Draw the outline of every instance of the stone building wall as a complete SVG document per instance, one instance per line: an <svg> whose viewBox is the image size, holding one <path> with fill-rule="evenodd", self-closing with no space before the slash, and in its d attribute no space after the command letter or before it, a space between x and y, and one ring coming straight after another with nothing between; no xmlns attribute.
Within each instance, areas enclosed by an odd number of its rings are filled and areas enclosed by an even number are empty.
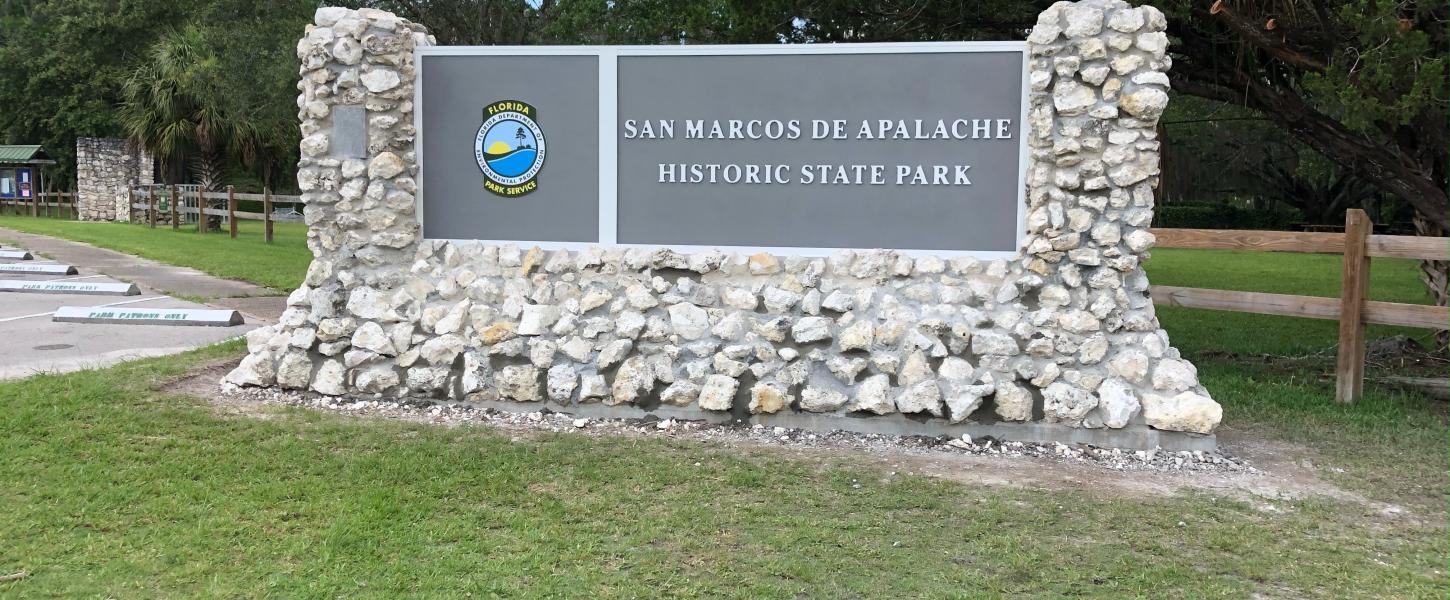
<svg viewBox="0 0 1450 600"><path fill-rule="evenodd" d="M843 251L826 258L611 248L565 251L422 240L415 211L416 173L413 121L414 48L431 41L423 28L380 11L324 8L297 48L303 63L299 103L304 138L299 173L314 261L278 325L248 334L249 355L225 380L228 385L276 386L325 394L391 398L418 397L623 414L645 410L703 417L794 418L835 426L892 418L905 433L940 426L987 427L997 436L1032 435L1123 445L1123 432L1177 435L1210 433L1222 414L1157 322L1140 262L1155 240L1149 231L1160 150L1154 127L1167 102L1165 17L1157 10L1113 0L1060 2L1043 13L1031 35L1027 236L1013 260L918 257L882 250ZM365 106L370 156L365 160L333 155L331 112L339 106Z"/></svg>
<svg viewBox="0 0 1450 600"><path fill-rule="evenodd" d="M76 155L77 165L77 207L81 220L104 221L125 221L129 219L129 211L126 205L126 191L130 186L154 184L154 169L152 155L125 139L113 138L78 138Z"/></svg>

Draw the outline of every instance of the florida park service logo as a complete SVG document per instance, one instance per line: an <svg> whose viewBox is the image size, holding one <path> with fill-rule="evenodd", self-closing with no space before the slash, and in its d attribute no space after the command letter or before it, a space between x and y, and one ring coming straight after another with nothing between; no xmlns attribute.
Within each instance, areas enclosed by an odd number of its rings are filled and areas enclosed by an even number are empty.
<svg viewBox="0 0 1450 600"><path fill-rule="evenodd" d="M476 135L474 146L476 161L484 177L484 185L491 193L507 197L521 196L537 189L537 176L544 163L546 148L544 134L536 122L537 110L529 104L515 100L502 100L486 106L483 111L484 120Z"/></svg>

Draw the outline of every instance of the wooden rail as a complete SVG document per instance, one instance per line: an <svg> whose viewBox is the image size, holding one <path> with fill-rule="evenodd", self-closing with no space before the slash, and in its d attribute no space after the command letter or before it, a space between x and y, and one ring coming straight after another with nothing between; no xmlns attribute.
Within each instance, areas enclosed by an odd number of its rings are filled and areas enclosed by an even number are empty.
<svg viewBox="0 0 1450 600"><path fill-rule="evenodd" d="M65 207L70 207L70 218L74 219L78 217L75 208L75 200L76 194L72 192L40 192L29 198L10 198L0 199L0 213L4 213L8 209L9 214L20 215L55 217L59 215Z"/></svg>
<svg viewBox="0 0 1450 600"><path fill-rule="evenodd" d="M227 230L231 238L236 238L238 234L237 219L264 221L264 242L274 243L274 227L273 208L276 203L301 204L300 196L279 196L266 191L260 194L235 192L233 187L229 186L224 192L198 192L179 190L173 187L136 188L128 191L131 212L145 211L150 227L155 228L157 221L157 213L163 210L169 211L173 230L179 228L181 216L196 215L196 233L208 233L208 216L222 217L226 221ZM263 212L237 210L238 201L259 201L263 203ZM222 208L208 207L206 201L216 201L223 204ZM196 201L196 207L182 205L187 199ZM166 209L159 208L164 201Z"/></svg>
<svg viewBox="0 0 1450 600"><path fill-rule="evenodd" d="M1338 320L1340 325L1336 376L1336 401L1353 402L1361 398L1364 373L1366 324L1383 324L1443 330L1450 329L1450 307L1368 301L1370 262L1371 257L1386 257L1431 260L1450 260L1450 238L1410 236L1371 235L1371 222L1362 210L1352 209L1347 211L1345 233L1180 229L1153 229L1157 247L1274 252L1324 253L1342 254L1341 297L1334 298L1165 286L1152 286L1150 295L1156 304L1263 314Z"/></svg>

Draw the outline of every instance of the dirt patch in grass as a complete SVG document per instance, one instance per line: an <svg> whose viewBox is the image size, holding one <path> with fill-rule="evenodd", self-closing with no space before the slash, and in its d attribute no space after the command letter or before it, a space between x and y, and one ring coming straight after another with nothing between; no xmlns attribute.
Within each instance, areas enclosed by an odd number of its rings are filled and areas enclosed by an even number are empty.
<svg viewBox="0 0 1450 600"><path fill-rule="evenodd" d="M789 449L785 452L816 460L831 461L842 460L858 464L864 461L887 473L905 472L969 484L1048 490L1077 490L1104 497L1169 497L1189 495L1212 495L1239 500L1267 513L1291 512L1299 501L1318 497L1363 506L1367 519L1385 524L1407 521L1422 525L1427 518L1443 520L1442 516L1420 515L1403 505L1373 500L1322 478L1317 467L1304 456L1311 454L1307 448L1289 442L1252 436L1227 427L1217 431L1221 451L1251 464L1258 472L1224 472L1119 470L1096 464L1029 457L987 456L940 451L904 451L893 453L824 451L817 449Z"/></svg>
<svg viewBox="0 0 1450 600"><path fill-rule="evenodd" d="M1292 512L1299 501L1317 497L1362 506L1366 519L1386 524L1409 521L1418 524L1441 516L1420 515L1405 506L1374 500L1334 484L1320 475L1320 468L1306 458L1314 453L1304 446L1224 426L1218 432L1221 453L1252 465L1255 471L1166 471L1116 468L1091 461L963 453L943 444L925 448L920 443L874 444L867 448L843 444L824 447L766 440L748 428L715 427L698 436L682 430L659 430L651 424L621 421L618 427L577 429L579 435L661 437L807 461L825 469L846 465L865 467L885 481L898 475L919 475L972 485L1055 491L1074 490L1111 498L1172 497L1190 495L1218 496L1242 501L1266 513ZM281 414L283 407L247 395L219 393L218 381L237 363L234 359L207 364L158 386L164 392L206 399L217 415L272 419ZM342 412L346 418L403 420L439 426L457 426L461 423L431 417L425 410ZM506 432L521 441L550 430L520 417L501 421L465 424Z"/></svg>
<svg viewBox="0 0 1450 600"><path fill-rule="evenodd" d="M261 419L270 419L276 417L279 411L278 407L256 402L247 401L239 397L220 393L219 383L239 362L234 358L227 358L206 363L180 376L158 382L155 388L163 393L188 396L207 400L214 413L220 416L242 416Z"/></svg>

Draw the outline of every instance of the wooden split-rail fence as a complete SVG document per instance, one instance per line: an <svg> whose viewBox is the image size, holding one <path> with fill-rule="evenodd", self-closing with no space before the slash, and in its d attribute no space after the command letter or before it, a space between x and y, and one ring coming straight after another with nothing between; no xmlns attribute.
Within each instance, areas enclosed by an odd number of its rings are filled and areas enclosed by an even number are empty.
<svg viewBox="0 0 1450 600"><path fill-rule="evenodd" d="M77 218L75 208L76 192L42 192L31 198L0 198L0 214L25 215L36 217L53 217L66 216L72 219ZM69 212L64 211L68 208Z"/></svg>
<svg viewBox="0 0 1450 600"><path fill-rule="evenodd" d="M236 192L232 185L222 192L205 192L180 189L174 186L169 187L153 186L153 187L128 190L128 203L131 208L130 222L143 223L154 229L163 218L173 230L179 230L185 217L194 217L195 229L197 233L208 233L210 216L221 217L231 238L236 238L238 234L237 219L264 221L264 241L271 244L274 240L274 207L278 204L301 204L300 197L272 195L269 190L261 194ZM254 212L237 210L238 201L257 201L262 203L262 212ZM223 205L220 209L207 206L213 201ZM188 201L193 201L196 206L188 206Z"/></svg>
<svg viewBox="0 0 1450 600"><path fill-rule="evenodd" d="M1336 378L1336 401L1353 402L1361 397L1363 388L1367 324L1382 324L1441 330L1450 329L1450 307L1384 302L1369 300L1371 257L1386 257L1444 261L1450 258L1450 238L1372 234L1372 225L1366 213L1358 208L1347 211L1345 231L1340 233L1173 229L1153 229L1159 248L1176 248L1343 254L1340 298L1334 298L1165 286L1150 286L1154 304L1263 314L1339 320L1339 333Z"/></svg>

